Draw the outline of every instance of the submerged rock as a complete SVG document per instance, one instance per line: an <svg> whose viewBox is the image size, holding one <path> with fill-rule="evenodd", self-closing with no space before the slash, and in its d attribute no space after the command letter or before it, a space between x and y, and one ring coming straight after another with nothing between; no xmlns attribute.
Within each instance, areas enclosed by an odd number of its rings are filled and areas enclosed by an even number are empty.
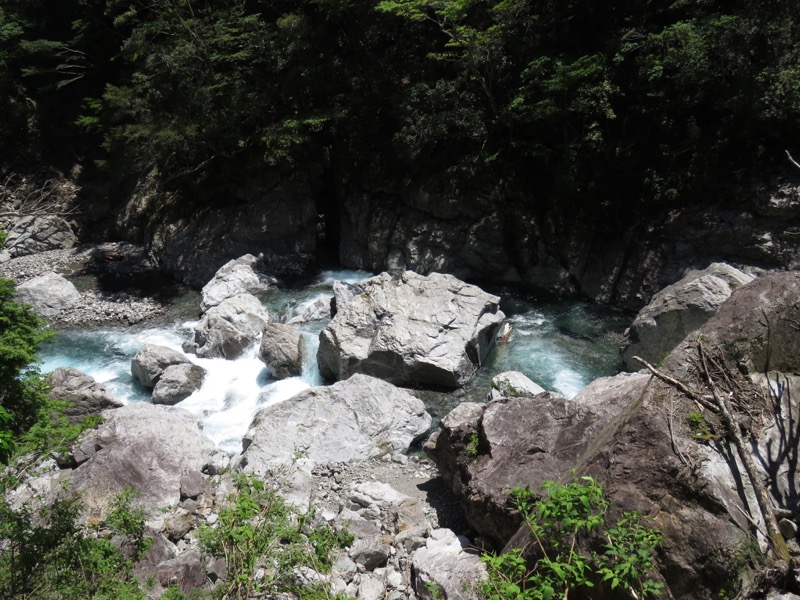
<svg viewBox="0 0 800 600"><path fill-rule="evenodd" d="M452 276L434 273L426 277L407 271L397 279L386 273L360 283L356 288L336 295L336 313L330 324L321 332L318 361L321 373L325 378L342 380L355 373L367 374L398 385L422 384L454 388L462 386L472 378L494 343L497 332L505 317L499 309L499 298L463 282Z"/></svg>
<svg viewBox="0 0 800 600"><path fill-rule="evenodd" d="M244 450L240 460L241 465L258 472L264 471L271 465L305 459L312 463L347 462L375 457L394 452L407 452L413 442L428 431L431 420L421 401L407 392L383 381L364 375L354 375L348 380L326 387L318 387L307 390L281 403L266 407L257 413L243 441Z"/></svg>

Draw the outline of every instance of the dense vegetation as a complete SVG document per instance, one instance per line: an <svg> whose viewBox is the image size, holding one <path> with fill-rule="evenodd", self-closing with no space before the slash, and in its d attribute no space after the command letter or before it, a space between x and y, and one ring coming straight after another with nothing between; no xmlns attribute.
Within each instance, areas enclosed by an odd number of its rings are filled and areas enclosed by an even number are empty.
<svg viewBox="0 0 800 600"><path fill-rule="evenodd" d="M800 133L800 6L793 2L743 0L567 2L544 0L147 0L0 0L0 146L9 152L4 161L80 161L107 167L99 176L116 180L140 176L157 166L161 179L178 190L214 188L212 184L240 177L249 169L310 167L331 170L336 181L380 190L400 181L436 179L440 188L458 192L480 181L494 189L512 185L543 206L580 204L628 210L695 201L781 162Z"/></svg>

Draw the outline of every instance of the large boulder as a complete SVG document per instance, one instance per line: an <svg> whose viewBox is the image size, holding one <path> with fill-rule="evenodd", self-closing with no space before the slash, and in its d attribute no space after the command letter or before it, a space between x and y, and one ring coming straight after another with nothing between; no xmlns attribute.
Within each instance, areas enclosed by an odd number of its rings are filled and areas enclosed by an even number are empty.
<svg viewBox="0 0 800 600"><path fill-rule="evenodd" d="M454 388L464 385L480 367L493 343L505 316L499 309L499 298L489 294L450 275L434 273L427 277L408 271L396 278L385 273L358 284L357 292L349 300L337 293L336 313L330 324L321 332L318 362L322 376L331 379L345 379L354 373L364 373L400 385L424 384Z"/></svg>
<svg viewBox="0 0 800 600"><path fill-rule="evenodd" d="M259 351L259 359L266 365L274 379L282 379L300 375L302 367L302 336L299 330L289 324L270 323L265 326Z"/></svg>
<svg viewBox="0 0 800 600"><path fill-rule="evenodd" d="M296 458L303 458L313 463L344 462L367 459L388 453L407 452L412 443L427 432L431 421L422 401L405 391L383 381L364 375L355 375L348 380L329 386L309 389L281 403L266 407L257 413L243 441L244 451L239 461L241 465L260 472L278 463L289 463Z"/></svg>
<svg viewBox="0 0 800 600"><path fill-rule="evenodd" d="M162 404L173 405L185 399L201 387L205 376L205 371L202 367L189 363L169 365L160 376L152 392L152 400L154 404Z"/></svg>
<svg viewBox="0 0 800 600"><path fill-rule="evenodd" d="M60 217L52 215L42 216L24 216L19 218L8 232L5 246L12 257L24 256L50 250L71 248L76 244L77 240L68 223Z"/></svg>
<svg viewBox="0 0 800 600"><path fill-rule="evenodd" d="M765 373L769 371L780 371L786 373L800 373L800 325L800 271L766 273L737 290L703 326L692 336L687 337L664 362L664 367L683 376L688 370L685 358L688 349L695 344L695 338L704 339L710 345L724 346L732 359L736 361L740 369L753 373Z"/></svg>
<svg viewBox="0 0 800 600"><path fill-rule="evenodd" d="M64 401L68 403L65 414L71 423L79 423L89 416L98 415L105 409L119 408L124 404L112 395L103 384L99 383L92 377L76 369L69 367L58 367L47 378L47 382L51 386L50 397L54 399Z"/></svg>
<svg viewBox="0 0 800 600"><path fill-rule="evenodd" d="M735 558L752 539L760 518L753 491L714 413L700 408L676 390L643 372L598 379L570 401L547 395L505 398L485 405L463 404L442 420L440 431L428 445L444 479L463 500L472 527L499 547L525 547L531 543L526 527L513 534L519 518L508 500L508 491L519 484L537 490L545 480L568 481L574 468L598 478L616 511L638 511L648 515L665 539L658 558L660 573L672 597L683 600L708 596L735 583L739 574ZM800 308L796 300L800 291L800 272L767 274L736 290L696 334L688 336L664 361L662 371L709 396L706 379L699 374L698 339L717 360L727 360L741 402L749 402L749 412L740 409L740 427L748 429L753 459L776 507L794 515L800 479L792 464L797 437L793 432L800 413L795 399L800 378L790 374L800 371L796 350L800 345ZM790 375L770 374L771 396L764 375L752 376L752 384L741 373L763 370L767 365Z"/></svg>
<svg viewBox="0 0 800 600"><path fill-rule="evenodd" d="M214 443L203 434L199 420L189 412L176 407L158 406L146 403L138 403L102 413L106 420L98 429L84 434L82 441L92 443L97 453L67 476L73 489L81 490L81 496L88 513L100 516L106 513L113 498L129 486L140 493L135 502L143 507L149 515L159 515L161 507L177 505L181 496L181 478L186 472L199 471L213 459Z"/></svg>
<svg viewBox="0 0 800 600"><path fill-rule="evenodd" d="M628 331L626 343L622 353L627 369L634 371L641 369L642 365L633 356L638 356L653 364L658 363L690 333L696 330L710 318L735 289L752 281L754 277L724 263L714 263L702 271L691 271L679 281L665 288L653 296L649 304L640 311Z"/></svg>
<svg viewBox="0 0 800 600"><path fill-rule="evenodd" d="M203 287L202 292L201 310L205 312L212 307L218 305L223 301L243 293L258 294L268 291L275 283L274 279L256 271L253 267L258 264L258 259L249 253L237 259L232 260L221 267L210 281Z"/></svg>
<svg viewBox="0 0 800 600"><path fill-rule="evenodd" d="M36 313L43 317L53 317L59 314L62 310L74 307L81 302L81 295L77 290L74 285L62 276L55 273L48 273L29 280L16 287L16 299L23 303L31 305Z"/></svg>
<svg viewBox="0 0 800 600"><path fill-rule="evenodd" d="M134 378L146 389L153 389L156 385L164 372L170 366L191 363L186 356L168 347L152 344L145 344L131 360L131 372Z"/></svg>
<svg viewBox="0 0 800 600"><path fill-rule="evenodd" d="M256 297L245 293L225 300L208 310L194 327L193 337L183 344L184 351L194 353L199 357L210 358L224 358L232 360L241 357L245 351L260 340L263 329L271 320L268 311Z"/></svg>

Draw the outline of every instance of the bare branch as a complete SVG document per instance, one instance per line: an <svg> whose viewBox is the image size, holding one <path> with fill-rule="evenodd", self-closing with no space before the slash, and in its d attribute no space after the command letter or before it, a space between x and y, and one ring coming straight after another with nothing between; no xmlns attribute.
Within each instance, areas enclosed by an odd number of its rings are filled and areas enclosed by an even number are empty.
<svg viewBox="0 0 800 600"><path fill-rule="evenodd" d="M797 162L791 155L788 150L785 150L787 156L790 162L796 167L800 169L800 163Z"/></svg>

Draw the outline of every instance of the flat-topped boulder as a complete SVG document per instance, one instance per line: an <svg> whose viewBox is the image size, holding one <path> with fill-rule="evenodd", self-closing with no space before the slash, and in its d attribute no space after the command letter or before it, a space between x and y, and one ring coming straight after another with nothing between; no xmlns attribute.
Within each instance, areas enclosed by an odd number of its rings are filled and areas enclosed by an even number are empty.
<svg viewBox="0 0 800 600"><path fill-rule="evenodd" d="M690 333L703 325L735 289L752 281L754 277L724 263L714 263L703 270L690 272L680 280L655 294L648 305L641 310L627 332L627 340L622 353L627 369L634 371L641 369L642 365L632 357L639 356L653 364L658 363Z"/></svg>
<svg viewBox="0 0 800 600"><path fill-rule="evenodd" d="M237 259L232 260L221 267L214 276L202 289L201 311L205 312L209 309L220 304L223 300L245 293L256 295L267 291L277 282L272 278L259 272L254 268L258 263L258 259L249 253Z"/></svg>
<svg viewBox="0 0 800 600"><path fill-rule="evenodd" d="M320 334L320 345L317 358L322 376L328 379L344 380L354 373L363 373L399 385L414 385L419 384L454 388L462 386L474 376L494 343L498 331L505 317L499 309L499 298L449 275L434 273L424 276L408 271L397 277L384 273L347 289L348 294L336 293L336 314L330 323Z"/></svg>
<svg viewBox="0 0 800 600"><path fill-rule="evenodd" d="M257 413L243 441L244 450L238 464L258 472L265 471L271 466L290 463L299 457L314 463L332 463L362 460L390 453L406 453L412 443L427 432L432 419L425 410L423 402L408 392L373 377L357 374L347 380L328 386L311 388L281 403L266 407Z"/></svg>

